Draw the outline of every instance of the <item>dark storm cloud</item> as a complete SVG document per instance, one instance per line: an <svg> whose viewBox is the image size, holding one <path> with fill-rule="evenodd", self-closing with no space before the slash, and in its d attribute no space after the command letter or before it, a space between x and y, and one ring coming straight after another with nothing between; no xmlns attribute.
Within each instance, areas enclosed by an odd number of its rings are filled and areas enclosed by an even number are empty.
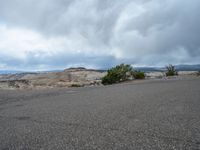
<svg viewBox="0 0 200 150"><path fill-rule="evenodd" d="M101 69L107 69L117 64L117 60L112 56L96 57L98 56L88 56L84 55L80 57L81 56L77 54L73 54L69 55L66 53L62 55L58 55L47 57L46 56L44 60L44 57L40 56L38 57L31 53L27 55L27 57L26 61L14 58L15 57L10 58L0 57L2 63L4 63L9 67L10 67L14 69L18 69L20 68L24 70L32 70L30 69L42 70L63 69L71 67L83 67Z"/></svg>
<svg viewBox="0 0 200 150"><path fill-rule="evenodd" d="M8 60L1 60L0 63L4 64L8 66L16 61L22 64L30 65L61 66L74 65L81 64L90 66L101 67L111 66L123 62L141 65L164 65L170 63L178 64L181 63L200 63L200 32L199 28L200 24L200 0L194 0L187 1L177 0L112 0L57 0L0 0L0 24L6 25L6 30L5 34L12 35L9 31L11 29L16 29L33 31L41 36L37 36L28 43L30 47L35 39L38 45L46 45L43 43L49 43L49 39L54 39L55 45L48 47L42 46L41 51L36 48L31 50L27 49L27 44L21 52L22 56L12 57L5 53L0 53L0 56L7 56ZM0 45L0 51L2 51L6 48L13 52L16 46L11 44L7 46L5 40L0 35L0 40L4 42L3 46ZM10 37L10 40L15 41L14 37ZM36 54L40 59L35 58ZM61 41L60 38L66 39ZM57 48L61 45L61 49ZM21 45L19 47L23 49ZM19 51L15 53L21 53ZM77 53L72 51L78 51Z"/></svg>

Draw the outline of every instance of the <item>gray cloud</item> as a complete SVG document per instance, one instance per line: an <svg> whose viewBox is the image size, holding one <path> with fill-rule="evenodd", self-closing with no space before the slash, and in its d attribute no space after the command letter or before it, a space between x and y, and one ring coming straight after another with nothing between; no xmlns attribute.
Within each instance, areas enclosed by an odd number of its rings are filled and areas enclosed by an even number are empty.
<svg viewBox="0 0 200 150"><path fill-rule="evenodd" d="M109 67L118 63L125 62L138 65L164 65L170 63L178 64L183 63L200 63L200 32L199 28L200 24L200 11L198 10L200 6L200 0L194 0L187 1L177 0L112 0L114 1L106 0L41 0L0 0L0 24L6 25L7 32L11 29L16 29L32 31L42 36L43 42L39 43L40 40L36 40L38 45L49 43L49 39L54 39L55 43L51 48L47 47L37 48L30 50L25 47L23 53L23 59L20 57L10 56L1 52L7 47L10 49L15 49L15 45L8 45L4 44L2 49L0 44L0 59L6 55L7 59L1 59L0 64L6 64L6 66L15 66L15 64L21 65L22 67L33 66L36 68L41 65L47 66L64 67L70 65L79 65L92 66L100 68ZM0 37L0 40L6 43L4 39ZM58 40L63 37L62 43ZM15 37L10 37L13 42ZM49 56L45 54L49 52ZM35 57L37 53L37 58Z"/></svg>
<svg viewBox="0 0 200 150"><path fill-rule="evenodd" d="M69 55L66 53L62 55L57 55L46 57L45 58L41 56L36 56L33 54L30 53L26 55L27 59L25 61L23 60L18 59L14 57L11 58L1 57L0 56L1 62L2 63L7 65L4 67L10 67L16 70L20 68L24 70L32 70L30 69L39 70L43 70L62 69L72 67L81 67L94 68L101 69L110 68L117 64L119 62L112 56L103 56L105 57L90 56L84 55L80 57L81 56L77 54L73 54Z"/></svg>

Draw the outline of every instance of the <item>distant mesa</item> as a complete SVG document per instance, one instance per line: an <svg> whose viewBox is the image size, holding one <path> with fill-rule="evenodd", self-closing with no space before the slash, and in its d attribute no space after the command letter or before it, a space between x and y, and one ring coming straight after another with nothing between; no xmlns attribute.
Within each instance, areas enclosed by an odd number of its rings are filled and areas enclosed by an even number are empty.
<svg viewBox="0 0 200 150"><path fill-rule="evenodd" d="M106 70L100 70L94 69L90 69L83 67L71 67L66 69L65 68L64 72L68 72L81 71L88 71L101 72L106 72Z"/></svg>
<svg viewBox="0 0 200 150"><path fill-rule="evenodd" d="M71 67L66 69L63 71L67 71L71 70L76 71L85 70L89 70L83 67Z"/></svg>

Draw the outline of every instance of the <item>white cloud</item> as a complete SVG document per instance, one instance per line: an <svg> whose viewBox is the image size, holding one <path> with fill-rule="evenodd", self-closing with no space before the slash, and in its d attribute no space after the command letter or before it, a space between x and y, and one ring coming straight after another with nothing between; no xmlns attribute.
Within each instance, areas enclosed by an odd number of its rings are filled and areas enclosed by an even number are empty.
<svg viewBox="0 0 200 150"><path fill-rule="evenodd" d="M199 17L200 13L199 9L200 5L200 1L196 0L187 1L175 0L168 0L164 1L158 0L116 0L112 1L108 0L84 0L80 1L62 0L18 0L14 1L10 0L0 0L0 66L5 68L18 66L22 68L29 66L29 68L62 67L73 65L93 66L99 68L105 68L122 62L140 65L164 65L173 62L174 64L183 63L200 63L200 45L199 41L200 37L200 21Z"/></svg>
<svg viewBox="0 0 200 150"><path fill-rule="evenodd" d="M101 51L97 48L91 46L88 40L79 34L77 33L73 33L67 36L62 36L48 37L41 34L35 31L22 28L17 28L9 27L5 25L0 25L0 58L1 56L0 64L1 64L0 68L5 69L9 67L14 67L15 69L17 65L21 65L20 67L29 69L32 67L42 69L48 68L52 66L57 68L56 64L58 60L56 59L62 58L59 62L61 68L64 66L71 67L68 65L76 66L81 65L91 67L99 67L98 65L85 63L86 58L104 57L109 57L109 53L107 50ZM63 65L62 63L62 59L65 59L63 56L67 58L63 61ZM83 56L83 60L79 59ZM70 57L74 59L74 60L69 59ZM30 67L26 66L30 65ZM76 61L77 58L77 63ZM18 64L13 64L16 63Z"/></svg>

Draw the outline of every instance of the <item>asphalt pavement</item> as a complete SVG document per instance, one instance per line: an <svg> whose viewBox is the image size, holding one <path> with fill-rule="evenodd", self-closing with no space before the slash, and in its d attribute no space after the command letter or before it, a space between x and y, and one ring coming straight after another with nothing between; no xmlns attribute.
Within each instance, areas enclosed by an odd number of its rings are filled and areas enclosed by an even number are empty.
<svg viewBox="0 0 200 150"><path fill-rule="evenodd" d="M178 80L174 79L170 80L142 81L119 84L108 86L62 89L36 90L0 90L0 150L93 150L200 150L200 78Z"/></svg>

